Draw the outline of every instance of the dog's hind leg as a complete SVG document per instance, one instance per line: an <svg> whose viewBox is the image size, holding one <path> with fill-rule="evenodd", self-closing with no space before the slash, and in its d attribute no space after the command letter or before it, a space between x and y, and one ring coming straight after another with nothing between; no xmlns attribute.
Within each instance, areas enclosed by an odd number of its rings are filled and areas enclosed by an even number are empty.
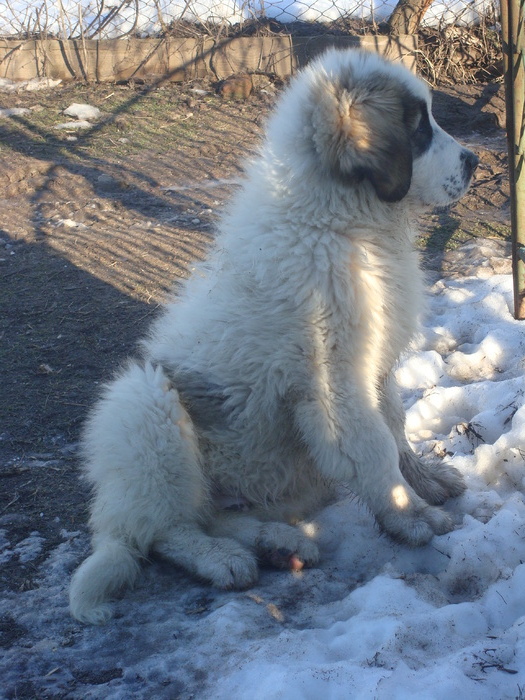
<svg viewBox="0 0 525 700"><path fill-rule="evenodd" d="M461 495L465 489L465 483L460 472L453 467L436 461L423 461L412 450L406 438L405 431L405 412L393 377L390 376L384 383L381 393L381 409L383 416L395 439L399 450L399 466L404 477L417 494L432 505L442 505L448 499Z"/></svg>
<svg viewBox="0 0 525 700"><path fill-rule="evenodd" d="M133 583L138 572L140 559L147 557L153 543L175 528L193 527L198 532L197 523L205 522L209 513L208 487L201 466L199 447L191 419L181 403L177 392L161 367L131 363L123 373L109 386L88 421L83 442L86 478L94 488L90 522L93 533L93 552L73 576L70 593L70 608L74 618L93 623L105 622L112 614L106 601L124 585ZM192 558L192 546L199 545L197 539L185 541L187 560Z"/></svg>
<svg viewBox="0 0 525 700"><path fill-rule="evenodd" d="M251 552L233 539L226 537L214 537L207 534L196 524L184 523L172 528L169 532L165 533L154 542L152 549L166 559L182 567L191 573L205 580L222 589L244 589L255 583L258 577L257 561Z"/></svg>
<svg viewBox="0 0 525 700"><path fill-rule="evenodd" d="M261 562L270 564L275 567L287 569L305 566L313 566L319 561L319 551L317 545L297 527L280 522L263 522L252 516L224 511L216 515L210 528L214 534L233 538L246 547L254 551Z"/></svg>

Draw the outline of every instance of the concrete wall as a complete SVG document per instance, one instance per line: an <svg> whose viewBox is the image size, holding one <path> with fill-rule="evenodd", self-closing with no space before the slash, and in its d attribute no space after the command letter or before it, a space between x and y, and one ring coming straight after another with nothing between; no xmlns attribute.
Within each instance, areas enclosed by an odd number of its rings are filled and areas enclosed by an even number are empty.
<svg viewBox="0 0 525 700"><path fill-rule="evenodd" d="M140 78L180 81L211 75L218 80L240 72L259 72L272 73L284 79L329 46L354 47L375 51L393 60L399 60L414 71L417 36L390 37L386 36L334 36L298 37L280 35L269 37L250 37L228 38L219 41L209 38L184 38L96 40L0 40L0 77L24 81L38 76L65 80L112 81Z"/></svg>

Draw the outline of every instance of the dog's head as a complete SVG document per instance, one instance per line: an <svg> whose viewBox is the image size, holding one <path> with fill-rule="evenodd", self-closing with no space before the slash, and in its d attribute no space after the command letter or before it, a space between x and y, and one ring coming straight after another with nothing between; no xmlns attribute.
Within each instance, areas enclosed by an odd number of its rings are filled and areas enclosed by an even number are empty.
<svg viewBox="0 0 525 700"><path fill-rule="evenodd" d="M328 177L352 186L368 182L382 202L399 202L408 196L416 205L428 207L447 205L461 197L468 187L479 159L471 152L464 148L438 126L432 116L430 94L426 85L401 65L388 63L373 53L331 50L315 61L296 79L285 96L277 117L281 129L286 130L285 122L296 121L294 134L289 133L287 141L292 147L296 164L307 162Z"/></svg>

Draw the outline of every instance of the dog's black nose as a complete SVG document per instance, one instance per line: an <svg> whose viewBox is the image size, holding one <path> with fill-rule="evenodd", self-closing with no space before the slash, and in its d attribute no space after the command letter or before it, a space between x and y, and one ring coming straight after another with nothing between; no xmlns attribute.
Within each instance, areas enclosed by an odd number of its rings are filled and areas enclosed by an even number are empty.
<svg viewBox="0 0 525 700"><path fill-rule="evenodd" d="M461 160L463 161L463 165L464 171L466 178L470 179L472 176L479 163L479 158L472 152L470 150L464 149L461 154Z"/></svg>

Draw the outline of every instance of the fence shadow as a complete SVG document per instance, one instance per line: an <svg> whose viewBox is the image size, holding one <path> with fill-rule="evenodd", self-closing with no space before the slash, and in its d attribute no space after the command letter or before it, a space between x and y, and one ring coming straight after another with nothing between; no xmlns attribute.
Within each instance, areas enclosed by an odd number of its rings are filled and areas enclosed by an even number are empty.
<svg viewBox="0 0 525 700"><path fill-rule="evenodd" d="M13 195L4 202L4 230L0 230L0 242L7 252L2 263L1 317L3 402L1 447L11 447L16 451L50 447L54 440L77 440L79 426L97 390L98 382L108 378L121 360L134 351L136 343L172 282L186 276L190 264L203 256L213 237L213 220L196 225L200 208L208 210L215 193L189 186L170 192L160 186L168 182L191 185L196 165L182 151L172 160L169 154L152 155L144 168L137 166L133 159L123 162L90 154L85 148L114 121L151 96L164 79L141 87L116 111L71 142L63 141L52 151L45 145L51 134L22 115L10 118L17 125L18 135L0 125L11 156L6 169L28 159L35 187L22 198L17 196L6 170L4 195ZM16 186L23 189L30 174L21 170ZM207 184L213 175L200 166L199 176ZM89 212L89 220L78 217L80 207ZM222 132L206 134L207 138L219 140ZM232 118L231 129L239 128L238 120ZM198 212L186 214L188 206ZM236 157L228 159L228 169Z"/></svg>

